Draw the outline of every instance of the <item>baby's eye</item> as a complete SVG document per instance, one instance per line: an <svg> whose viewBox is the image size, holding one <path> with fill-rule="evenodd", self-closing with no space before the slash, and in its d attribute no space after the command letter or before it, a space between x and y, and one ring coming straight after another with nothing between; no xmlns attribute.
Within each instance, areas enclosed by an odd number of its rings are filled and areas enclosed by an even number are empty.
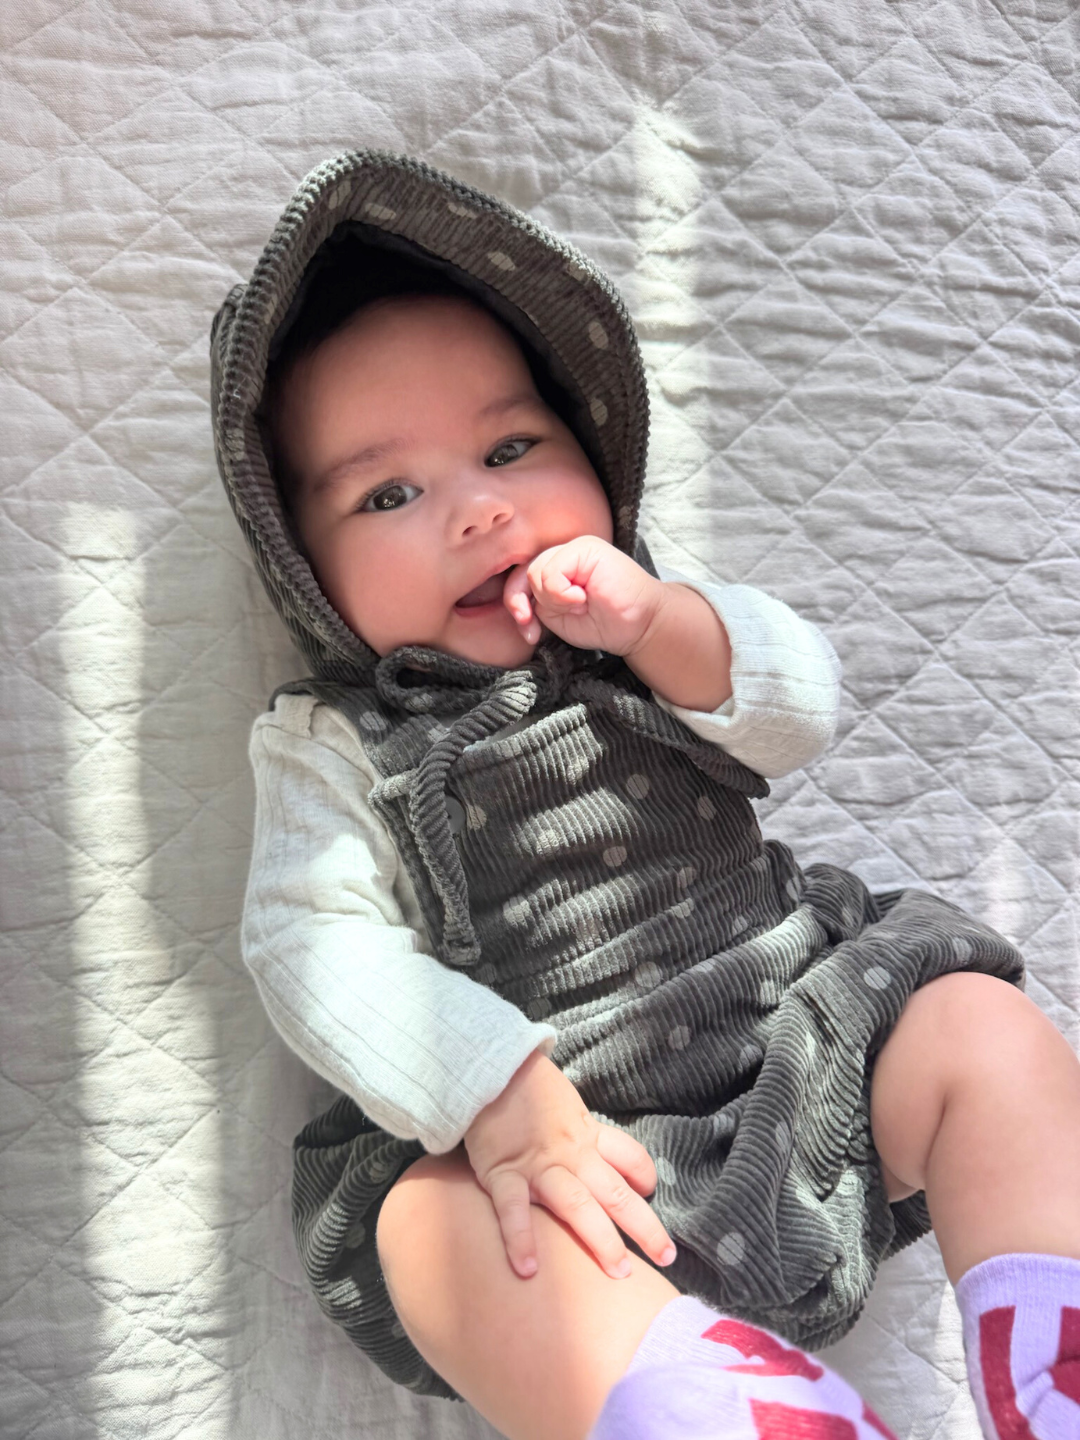
<svg viewBox="0 0 1080 1440"><path fill-rule="evenodd" d="M502 442L490 453L485 463L489 466L504 465L522 457L536 443L532 440L522 438L509 440Z"/></svg>
<svg viewBox="0 0 1080 1440"><path fill-rule="evenodd" d="M401 498L406 490L415 490L417 487L398 482L394 482L378 489L367 495L358 507L359 510L367 512L393 510L401 507L407 500Z"/></svg>

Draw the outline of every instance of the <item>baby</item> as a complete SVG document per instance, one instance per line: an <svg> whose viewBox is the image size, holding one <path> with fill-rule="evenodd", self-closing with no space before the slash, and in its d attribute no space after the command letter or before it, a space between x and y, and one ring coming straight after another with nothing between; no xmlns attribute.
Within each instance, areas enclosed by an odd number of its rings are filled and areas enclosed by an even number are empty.
<svg viewBox="0 0 1080 1440"><path fill-rule="evenodd" d="M972 1387L987 1436L1080 1437L1080 1067L1065 1041L1018 989L1020 958L1001 937L920 891L872 897L855 877L826 865L801 871L784 846L760 841L748 799L822 749L834 725L835 662L827 641L778 602L742 586L701 586L656 568L634 532L644 448L644 395L633 335L617 298L582 258L494 201L414 163L376 154L333 161L305 181L246 290L227 301L215 331L215 420L223 478L270 591L315 673L280 693L252 736L259 813L244 927L245 956L284 1037L344 1093L297 1141L294 1215L301 1255L323 1306L388 1374L421 1393L465 1396L510 1437L711 1434L733 1435L870 1434L883 1428L839 1379L752 1321L808 1344L825 1343L853 1324L881 1259L933 1223L962 1310ZM681 1379L659 1407L650 1376L674 1361Z"/></svg>

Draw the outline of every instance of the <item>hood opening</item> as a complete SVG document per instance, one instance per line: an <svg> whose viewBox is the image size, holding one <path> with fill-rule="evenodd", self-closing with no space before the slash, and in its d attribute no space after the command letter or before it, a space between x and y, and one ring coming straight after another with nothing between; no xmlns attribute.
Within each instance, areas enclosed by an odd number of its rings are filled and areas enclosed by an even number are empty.
<svg viewBox="0 0 1080 1440"><path fill-rule="evenodd" d="M287 491L275 469L268 410L278 378L295 359L312 350L342 327L359 308L373 300L409 292L469 299L489 311L510 330L525 358L539 395L577 438L612 501L612 493L597 433L586 401L578 394L568 373L531 319L492 287L416 243L363 222L348 221L338 225L309 262L289 306L269 345L266 383L258 416L267 456L285 510L289 510Z"/></svg>

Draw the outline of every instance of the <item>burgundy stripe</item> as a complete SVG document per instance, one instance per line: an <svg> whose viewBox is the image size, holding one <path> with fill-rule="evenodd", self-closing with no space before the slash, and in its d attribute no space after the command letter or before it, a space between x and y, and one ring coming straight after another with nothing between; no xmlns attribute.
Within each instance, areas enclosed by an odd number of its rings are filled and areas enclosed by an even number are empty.
<svg viewBox="0 0 1080 1440"><path fill-rule="evenodd" d="M751 1400L750 1406L758 1440L858 1440L858 1434L853 1422L835 1414L792 1407L780 1403Z"/></svg>
<svg viewBox="0 0 1080 1440"><path fill-rule="evenodd" d="M723 1367L731 1371L767 1376L799 1376L813 1382L824 1376L824 1369L799 1349L786 1347L770 1334L746 1323L729 1317L723 1317L712 1324L700 1337L733 1348L745 1357L763 1362L743 1365L733 1364Z"/></svg>
<svg viewBox="0 0 1080 1440"><path fill-rule="evenodd" d="M1062 1307L1059 1349L1057 1360L1050 1372L1053 1379L1055 1389L1080 1405L1080 1308Z"/></svg>
<svg viewBox="0 0 1080 1440"><path fill-rule="evenodd" d="M1011 1338L1016 1307L1010 1306L986 1311L980 1318L980 1357L984 1389L990 1413L1000 1440L1036 1440L1025 1417L1017 1406L1011 1367Z"/></svg>

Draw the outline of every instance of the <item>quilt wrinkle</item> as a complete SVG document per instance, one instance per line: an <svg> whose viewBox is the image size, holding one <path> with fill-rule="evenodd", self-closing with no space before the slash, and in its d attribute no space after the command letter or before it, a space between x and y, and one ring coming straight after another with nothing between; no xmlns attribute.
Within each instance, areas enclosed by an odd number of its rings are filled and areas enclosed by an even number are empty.
<svg viewBox="0 0 1080 1440"><path fill-rule="evenodd" d="M1080 565L1080 355L1071 318L1080 233L1075 5L848 3L557 4L522 19L510 6L419 2L403 12L225 0L201 9L88 0L0 12L7 124L0 145L6 287L0 309L0 376L6 441L0 461L6 719L0 819L5 868L0 1005L0 1431L6 1440L137 1434L208 1440L292 1433L489 1440L495 1432L467 1408L401 1394L312 1303L288 1233L292 1136L335 1098L279 1042L240 963L237 932L252 826L245 737L269 690L302 670L262 594L221 496L209 444L206 329L305 173L344 149L409 153L515 205L570 240L616 280L640 333L653 426L648 498L640 523L658 560L773 592L825 629L844 659L845 716L823 759L752 800L760 818L801 857L856 872L890 915L900 891L935 890L1024 948L1030 993L1075 1044L1080 1036L1076 675ZM894 1429L914 1440L968 1440L975 1422L962 1378L959 1319L915 1201L893 1208L896 1246L858 1324L829 1354ZM377 1139L344 1183L372 1196L418 1152ZM749 1114L750 1089L724 1096L730 1131L708 1135L718 1159L772 1113ZM843 950L844 916L825 888L797 920ZM827 998L799 988L798 1035L828 1028ZM683 1115L673 1143L700 1152L709 1116ZM418 759L433 720L452 725L448 693L434 712L414 712ZM588 1007L599 978L579 968L557 975ZM757 1234L787 1292L799 1288L782 1251ZM312 1237L312 1253L345 1253L332 1225ZM347 1118L339 1108L318 1141L330 1151ZM326 649L349 643L326 618ZM817 1204L826 1163L805 1183ZM524 1003L550 999L531 976Z"/></svg>

